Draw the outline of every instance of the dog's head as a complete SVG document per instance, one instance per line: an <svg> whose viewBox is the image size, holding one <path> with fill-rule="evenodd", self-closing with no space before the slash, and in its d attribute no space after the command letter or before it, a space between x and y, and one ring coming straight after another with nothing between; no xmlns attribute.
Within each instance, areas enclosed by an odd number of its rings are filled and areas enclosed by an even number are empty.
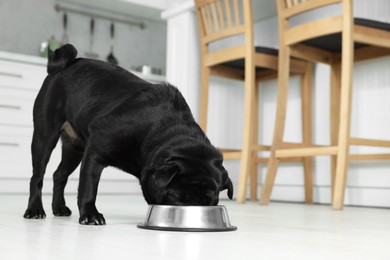
<svg viewBox="0 0 390 260"><path fill-rule="evenodd" d="M141 184L144 196L148 204L173 205L195 205L210 206L217 205L219 201L219 193L223 190L227 190L228 197L232 200L233 192L233 185L226 170L222 165L222 155L215 148L206 146L195 146L163 152L157 160L156 164L148 167L143 171L141 179Z"/></svg>

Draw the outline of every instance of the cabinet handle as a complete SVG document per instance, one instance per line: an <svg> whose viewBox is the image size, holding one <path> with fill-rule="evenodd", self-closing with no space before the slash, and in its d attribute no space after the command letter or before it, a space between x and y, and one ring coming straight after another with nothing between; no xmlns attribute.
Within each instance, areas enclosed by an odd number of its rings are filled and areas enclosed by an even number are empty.
<svg viewBox="0 0 390 260"><path fill-rule="evenodd" d="M9 146L16 147L20 145L18 143L14 143L0 142L0 146Z"/></svg>
<svg viewBox="0 0 390 260"><path fill-rule="evenodd" d="M13 109L17 110L21 110L21 106L8 105L4 104L0 104L0 108Z"/></svg>
<svg viewBox="0 0 390 260"><path fill-rule="evenodd" d="M0 71L0 75L6 76L10 77L23 78L23 75L21 74L17 74L13 73L5 72Z"/></svg>

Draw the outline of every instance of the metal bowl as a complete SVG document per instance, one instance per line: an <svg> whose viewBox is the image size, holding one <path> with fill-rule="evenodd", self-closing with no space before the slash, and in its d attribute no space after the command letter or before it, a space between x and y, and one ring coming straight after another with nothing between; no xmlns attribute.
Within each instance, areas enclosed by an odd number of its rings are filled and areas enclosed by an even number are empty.
<svg viewBox="0 0 390 260"><path fill-rule="evenodd" d="M180 206L158 205L150 205L144 222L145 223L137 225L139 228L156 230L177 231L204 232L227 231L233 231L237 229L237 227L231 225L228 215L226 207L222 205L216 206Z"/></svg>

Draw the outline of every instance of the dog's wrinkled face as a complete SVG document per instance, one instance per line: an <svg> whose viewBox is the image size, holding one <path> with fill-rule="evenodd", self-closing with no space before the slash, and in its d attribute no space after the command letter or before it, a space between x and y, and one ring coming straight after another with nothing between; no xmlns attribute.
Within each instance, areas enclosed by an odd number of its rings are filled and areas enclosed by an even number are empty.
<svg viewBox="0 0 390 260"><path fill-rule="evenodd" d="M163 163L157 167L149 168L141 182L142 189L148 204L173 205L195 205L210 206L217 205L219 201L219 195L220 191L227 189L229 198L232 199L233 193L233 186L227 172L222 165L222 157L218 152L218 155L209 157L190 156L186 154L166 157Z"/></svg>

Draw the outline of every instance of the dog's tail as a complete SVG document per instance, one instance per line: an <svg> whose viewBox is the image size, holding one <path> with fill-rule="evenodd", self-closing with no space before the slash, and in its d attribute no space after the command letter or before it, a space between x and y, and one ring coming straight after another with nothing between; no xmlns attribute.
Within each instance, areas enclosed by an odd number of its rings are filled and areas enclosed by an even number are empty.
<svg viewBox="0 0 390 260"><path fill-rule="evenodd" d="M49 47L48 54L48 61L47 70L48 74L53 74L58 72L72 64L77 55L77 51L74 46L70 44L67 44L52 52Z"/></svg>

